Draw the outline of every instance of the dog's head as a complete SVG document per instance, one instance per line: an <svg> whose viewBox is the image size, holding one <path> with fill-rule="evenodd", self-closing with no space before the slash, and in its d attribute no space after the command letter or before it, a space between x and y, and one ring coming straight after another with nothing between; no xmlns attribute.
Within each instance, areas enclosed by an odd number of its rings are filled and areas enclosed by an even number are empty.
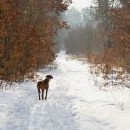
<svg viewBox="0 0 130 130"><path fill-rule="evenodd" d="M49 79L53 79L53 76L51 75L46 75L46 78Z"/></svg>

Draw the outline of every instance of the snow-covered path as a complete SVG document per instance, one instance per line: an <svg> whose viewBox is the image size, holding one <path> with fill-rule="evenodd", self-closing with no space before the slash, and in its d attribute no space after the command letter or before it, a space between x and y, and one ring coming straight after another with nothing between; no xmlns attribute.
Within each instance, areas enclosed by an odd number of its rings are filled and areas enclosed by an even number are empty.
<svg viewBox="0 0 130 130"><path fill-rule="evenodd" d="M45 71L37 73L44 78L46 74L52 74L54 78L50 83L50 87L48 95L48 101L39 101L36 88L36 83L23 83L20 85L15 85L14 90L8 91L0 92L0 130L129 130L130 126L129 122L130 118L129 113L130 115L130 109L128 112L130 105L125 106L126 110L122 111L118 106L118 104L120 108L120 102L121 100L125 101L124 104L130 104L130 96L129 90L124 90L115 94L117 95L115 96L124 95L125 92L125 100L121 99L117 105L116 105L110 92L106 92L99 90L99 87L95 86L94 83L93 78L89 72L89 67L85 64L79 61L73 60L67 60L66 54L62 53L58 55L57 61L58 68L49 72Z"/></svg>
<svg viewBox="0 0 130 130"><path fill-rule="evenodd" d="M47 101L41 102L43 101L40 101L35 104L34 105L31 111L32 112L31 115L30 119L29 130L78 130L78 126L75 121L75 115L74 111L72 107L71 97L69 97L67 93L68 91L67 85L68 87L68 85L65 77L63 77L57 76L56 87L55 89L51 90L50 95Z"/></svg>

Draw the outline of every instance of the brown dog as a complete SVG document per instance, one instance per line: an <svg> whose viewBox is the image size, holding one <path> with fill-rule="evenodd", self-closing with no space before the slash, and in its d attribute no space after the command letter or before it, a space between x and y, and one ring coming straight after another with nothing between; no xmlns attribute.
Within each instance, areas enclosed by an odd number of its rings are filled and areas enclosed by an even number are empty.
<svg viewBox="0 0 130 130"><path fill-rule="evenodd" d="M47 95L49 86L49 83L50 79L53 79L53 76L49 75L47 75L45 80L41 81L40 80L37 84L38 93L39 97L39 100L41 100L40 96L40 92L42 92L42 100L44 100L44 90L46 90L46 92L45 101L47 99Z"/></svg>

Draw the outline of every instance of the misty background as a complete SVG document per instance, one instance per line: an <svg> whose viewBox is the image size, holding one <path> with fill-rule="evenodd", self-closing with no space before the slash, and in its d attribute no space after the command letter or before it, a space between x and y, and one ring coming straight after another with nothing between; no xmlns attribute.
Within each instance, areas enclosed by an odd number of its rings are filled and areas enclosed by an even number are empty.
<svg viewBox="0 0 130 130"><path fill-rule="evenodd" d="M91 7L87 7L80 10L75 7L72 7L72 8L66 11L66 12L62 14L61 19L62 19L68 22L69 26L69 29L67 29L59 30L58 34L55 39L57 44L56 45L56 49L57 51L64 50L67 52L65 53L74 54L83 54L94 53L98 53L102 52L104 45L104 39L102 34L104 31L102 27L100 25L98 20L97 20L95 12L93 8Z"/></svg>

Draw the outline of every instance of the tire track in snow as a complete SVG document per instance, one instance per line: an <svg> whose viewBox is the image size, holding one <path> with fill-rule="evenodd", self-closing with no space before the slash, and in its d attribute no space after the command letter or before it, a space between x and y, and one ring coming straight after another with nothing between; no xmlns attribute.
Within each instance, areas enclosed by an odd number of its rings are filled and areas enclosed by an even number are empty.
<svg viewBox="0 0 130 130"><path fill-rule="evenodd" d="M4 127L2 128L0 128L0 130L27 130L28 128L28 121L30 114L30 109L32 105L33 105L35 101L34 102L35 94L35 87L33 90L32 83L25 83L18 85L14 86L13 90L9 91L7 91L3 92L3 96L1 96L1 99L0 104L4 103L6 106L1 114L4 116L5 115L6 120L4 122ZM0 121L2 120L1 118ZM5 100L6 99L8 100Z"/></svg>

